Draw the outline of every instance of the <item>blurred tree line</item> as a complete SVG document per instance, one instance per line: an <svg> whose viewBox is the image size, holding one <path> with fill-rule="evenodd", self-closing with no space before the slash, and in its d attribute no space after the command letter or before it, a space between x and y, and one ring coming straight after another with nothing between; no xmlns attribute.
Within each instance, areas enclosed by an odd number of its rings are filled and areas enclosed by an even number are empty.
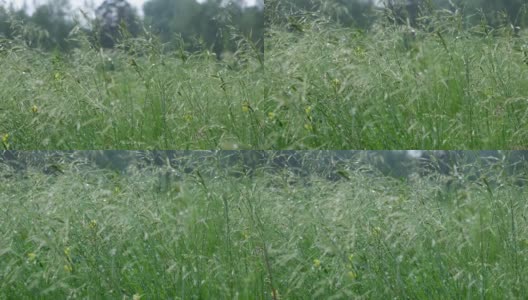
<svg viewBox="0 0 528 300"><path fill-rule="evenodd" d="M251 42L258 50L263 51L263 37L264 25L263 0L259 0L257 6L247 7L242 0L225 1L221 0L208 0L199 4L196 0L147 0L143 7L143 17L125 0L105 0L95 11L96 19L91 18L83 11L84 22L75 17L68 0L49 0L48 2L37 7L31 15L23 8L6 7L0 6L0 40L20 38L32 47L38 47L42 49L66 52L78 46L76 42L69 38L71 32L78 29L86 32L91 39L93 45L110 48L122 37L136 37L146 33L153 34L159 37L160 41L170 49L184 47L186 51L210 49L219 56L226 51L236 52L237 46L237 39L244 38Z"/></svg>
<svg viewBox="0 0 528 300"><path fill-rule="evenodd" d="M296 151L292 150L278 151L188 151L184 150L156 151L123 151L115 150L93 151L18 151L4 150L0 152L0 177L2 170L21 171L34 166L49 174L54 174L53 165L72 164L75 160L87 166L91 165L98 168L102 168L124 174L132 165L141 169L151 167L172 169L188 174L197 171L217 177L219 171L228 173L235 176L254 176L263 172L284 176L284 183L289 176L309 178L314 176L334 181L341 180L349 180L356 171L376 177L385 176L404 181L420 178L444 178L447 184L452 184L456 180L476 182L487 184L492 182L492 177L496 180L505 180L520 186L528 186L528 151L479 150L475 151L451 150L412 151L400 150L378 151Z"/></svg>
<svg viewBox="0 0 528 300"><path fill-rule="evenodd" d="M491 27L510 26L522 28L528 27L528 1L522 0L385 0L266 0L266 23L270 23L287 25L291 30L302 31L302 23L313 14L326 17L345 26L354 26L360 28L367 28L376 22L382 19L398 24L403 24L407 23L414 26L421 16L429 15L436 11L458 13L462 15L467 26L477 25L483 23Z"/></svg>
<svg viewBox="0 0 528 300"><path fill-rule="evenodd" d="M456 150L433 150L429 151L413 151L412 156L410 151L369 151L364 159L371 164L384 175L401 179L410 178L415 175L428 177L429 176L442 175L454 178L463 178L474 181L489 177L502 176L514 176L510 179L513 179L517 185L526 185L528 182L528 151L511 151L489 150L470 151Z"/></svg>

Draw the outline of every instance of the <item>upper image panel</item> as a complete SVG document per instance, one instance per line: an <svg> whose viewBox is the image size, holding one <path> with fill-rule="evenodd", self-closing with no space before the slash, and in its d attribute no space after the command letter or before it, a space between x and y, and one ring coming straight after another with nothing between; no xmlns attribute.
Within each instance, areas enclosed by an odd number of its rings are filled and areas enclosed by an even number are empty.
<svg viewBox="0 0 528 300"><path fill-rule="evenodd" d="M528 4L523 0L378 0L265 0L266 32L265 38L266 76L270 88L266 95L274 109L269 116L275 123L274 136L266 136L276 147L297 148L356 149L528 149Z"/></svg>
<svg viewBox="0 0 528 300"><path fill-rule="evenodd" d="M81 0L40 1L0 0L0 148L9 150L156 149L265 149L528 149L528 6L524 1L454 0L264 0L99 0L87 7Z"/></svg>
<svg viewBox="0 0 528 300"><path fill-rule="evenodd" d="M266 133L277 129L269 128L263 102L266 83L264 79L264 0L219 1L215 0L48 0L33 1L13 0L0 0L0 150L161 149L245 149L262 148L267 145Z"/></svg>

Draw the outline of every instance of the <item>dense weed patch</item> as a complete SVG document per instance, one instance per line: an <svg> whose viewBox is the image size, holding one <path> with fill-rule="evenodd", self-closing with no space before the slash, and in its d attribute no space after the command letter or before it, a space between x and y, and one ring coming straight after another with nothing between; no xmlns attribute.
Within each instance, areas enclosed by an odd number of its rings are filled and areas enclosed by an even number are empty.
<svg viewBox="0 0 528 300"><path fill-rule="evenodd" d="M257 49L244 44L247 40L239 42L240 51L229 54L222 60L206 49L196 53L163 51L163 46L154 39L137 39L124 41L120 48L112 50L95 50L88 44L67 54L49 54L12 42L0 54L3 75L0 81L0 98L3 104L0 116L4 121L0 126L4 149L44 150L101 149L187 149L258 148L261 143L259 137L251 134L257 131L252 120L241 110L245 102L254 105L262 101L264 89L262 55Z"/></svg>
<svg viewBox="0 0 528 300"><path fill-rule="evenodd" d="M331 149L526 149L528 137L527 113L528 33L506 27L493 29L485 25L463 28L455 16L431 17L426 26L415 29L379 22L366 31L343 27L311 14L286 24L267 22L265 57L250 40L241 36L236 37L239 51L226 54L219 60L208 50L192 53L181 50L164 51L164 46L153 36L125 40L113 51L94 50L80 33L72 35L82 46L68 54L47 54L27 47L20 41L2 41L0 57L4 76L0 79L2 104L0 131L3 149Z"/></svg>
<svg viewBox="0 0 528 300"><path fill-rule="evenodd" d="M249 177L206 161L192 172L160 189L158 169L132 169L123 174L73 164L63 166L62 172L49 176L33 170L14 175L2 168L0 186L0 298L128 297L157 298L221 298L266 299L391 298L438 299L476 297L496 299L523 297L527 292L522 280L528 275L526 258L528 253L526 188L514 185L510 179L490 171L488 179L468 180L459 177L460 184L449 190L439 176L418 177L404 181L378 176L364 169L350 170L345 179L329 181L308 171L307 176L285 170L281 172L256 171Z"/></svg>
<svg viewBox="0 0 528 300"><path fill-rule="evenodd" d="M358 30L329 24L323 20L300 19L294 27L270 25L266 44L266 71L270 83L270 99L278 125L274 147L350 149L521 149L527 148L528 126L527 122L528 104L526 81L528 77L528 66L526 62L528 43L526 32L515 33L508 27L491 29L485 25L462 29L457 18L450 16L431 18L428 25L417 29L404 26L378 24L367 30Z"/></svg>

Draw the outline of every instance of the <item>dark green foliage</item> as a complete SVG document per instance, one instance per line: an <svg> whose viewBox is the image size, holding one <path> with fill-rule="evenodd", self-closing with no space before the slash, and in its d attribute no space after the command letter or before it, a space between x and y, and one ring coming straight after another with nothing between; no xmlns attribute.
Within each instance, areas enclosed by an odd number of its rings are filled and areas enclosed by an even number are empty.
<svg viewBox="0 0 528 300"><path fill-rule="evenodd" d="M295 30L299 31L299 25L292 21L299 18L303 19L315 13L321 16L328 18L345 26L356 26L364 28L370 26L375 19L373 14L375 6L372 0L363 1L353 0L335 0L331 1L321 0L290 0L286 1L274 0L266 1L266 19L268 23L282 24L292 26Z"/></svg>
<svg viewBox="0 0 528 300"><path fill-rule="evenodd" d="M505 1L487 0L383 0L379 1L363 0L290 0L285 1L269 0L266 4L266 18L268 23L280 24L292 27L292 30L302 32L302 23L298 20L305 20L308 15L316 14L320 17L327 18L347 26L354 26L362 28L368 28L378 21L387 20L392 24L408 24L412 26L427 25L430 21L431 15L437 11L457 13L462 17L466 26L473 26L482 22L495 28L503 26L526 27L528 23L527 5L524 0L509 0ZM296 21L292 23L292 17Z"/></svg>
<svg viewBox="0 0 528 300"><path fill-rule="evenodd" d="M120 38L130 36L134 37L138 35L140 31L139 19L136 12L126 0L106 0L96 9L96 18L95 27L99 39L98 41L101 46L107 48L112 48Z"/></svg>
<svg viewBox="0 0 528 300"><path fill-rule="evenodd" d="M53 50L68 51L80 45L69 36L72 31L84 31L91 36L90 40L94 47L112 48L120 44L126 44L129 39L139 36L145 27L149 38L158 36L165 50L197 51L208 50L213 52L220 58L223 53L237 53L241 39L262 55L264 23L263 4L251 7L244 7L243 2L234 1L227 5L220 1L207 1L201 4L193 0L170 1L162 0L149 0L144 5L144 22L139 18L138 13L126 0L107 0L98 7L95 20L83 12L84 20L80 23L70 10L68 0L46 2L38 6L31 16L24 9L6 8L0 5L0 38L13 39L17 38L25 41L27 45L48 51ZM84 26L87 22L92 25L90 30Z"/></svg>
<svg viewBox="0 0 528 300"><path fill-rule="evenodd" d="M74 27L74 22L66 18L69 13L68 4L68 0L60 0L41 5L37 7L34 13L30 16L23 10L19 10L15 11L12 7L7 10L3 7L0 7L0 36L4 36L11 39L18 38L23 40L28 45L34 47L38 47L45 50L54 50L67 51L74 45L67 41L69 33Z"/></svg>
<svg viewBox="0 0 528 300"><path fill-rule="evenodd" d="M263 52L263 32L264 26L262 9L258 7L242 7L240 3L233 2L224 6L221 1L207 1L201 4L193 0L182 0L178 1L168 0L151 0L144 4L145 23L154 33L158 35L163 43L168 43L168 49L178 49L181 37L185 43L186 49L193 51L211 49L219 56L226 51L235 52L237 49L235 36L240 35L245 36Z"/></svg>
<svg viewBox="0 0 528 300"><path fill-rule="evenodd" d="M314 20L318 16L346 26L352 26L365 29L370 27L384 16L389 16L389 20L394 23L406 24L408 19L410 25L430 25L430 17L440 8L458 15L466 27L481 24L495 28L509 28L516 34L528 25L527 4L522 0L507 0L503 1L485 0L385 0L386 11L379 5L380 1L366 0L289 0L285 1L269 0L266 3L266 28L272 23L287 27L292 31L303 32L304 23ZM188 51L209 49L216 53L219 58L224 52L236 52L237 37L243 36L253 43L259 51L263 51L264 12L263 3L255 7L243 7L243 1L232 1L227 5L222 1L210 1L200 4L193 0L150 0L144 4L145 25L148 31L152 30L169 49L178 49L182 46ZM68 39L68 35L77 23L70 16L68 0L47 2L37 7L34 15L29 15L22 9L0 7L0 35L8 38L21 37L30 45L48 50L58 49L62 51L66 51L77 45ZM101 20L94 27L99 37L98 45L110 47L114 45L116 40L123 35L133 37L140 33L142 24L137 19L137 13L127 6L119 12L120 20L111 24ZM20 26L16 26L15 20L24 24L24 31Z"/></svg>
<svg viewBox="0 0 528 300"><path fill-rule="evenodd" d="M398 24L407 24L411 26L416 26L417 20L419 13L419 8L420 0L405 0L401 1L395 0L384 0L385 7L389 8L389 18L393 23Z"/></svg>
<svg viewBox="0 0 528 300"><path fill-rule="evenodd" d="M527 14L528 4L525 0L503 0L499 1L493 0L482 0L482 6L483 10L488 18L490 25L499 26L509 24L516 26L522 26L524 27L528 25L528 18Z"/></svg>

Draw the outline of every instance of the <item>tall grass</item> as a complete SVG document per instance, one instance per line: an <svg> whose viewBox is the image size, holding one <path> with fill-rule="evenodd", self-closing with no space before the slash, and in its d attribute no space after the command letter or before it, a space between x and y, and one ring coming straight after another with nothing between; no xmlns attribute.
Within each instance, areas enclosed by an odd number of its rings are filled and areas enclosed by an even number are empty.
<svg viewBox="0 0 528 300"><path fill-rule="evenodd" d="M340 27L327 21L307 16L291 17L286 25L270 25L266 42L266 70L271 89L269 97L276 119L276 144L278 148L381 149L522 149L528 148L527 87L528 69L527 58L528 36L525 31L518 34L508 27L493 29L486 26L462 28L459 15L441 14L430 17L429 24L418 29L381 23L366 31Z"/></svg>
<svg viewBox="0 0 528 300"><path fill-rule="evenodd" d="M282 23L267 21L265 58L246 36L235 35L239 49L236 53L227 53L218 61L208 49L192 54L181 50L167 52L154 36L125 40L113 51L94 50L80 33L73 32L71 37L83 46L68 55L43 53L26 47L22 41L3 41L0 54L3 75L0 81L0 98L2 102L0 132L3 148L20 149L285 149L525 149L528 145L527 66L528 37L525 31L517 32L508 27L493 29L483 25L464 29L457 15L434 15L427 24L414 31L406 26L387 25L382 22L365 31L342 27L314 14L292 16Z"/></svg>
<svg viewBox="0 0 528 300"><path fill-rule="evenodd" d="M262 55L249 39L238 35L232 37L238 40L239 51L226 54L222 61L207 49L196 53L189 53L181 49L175 52L167 52L154 36L125 40L114 50L99 50L92 48L83 34L73 32L71 38L77 40L81 46L68 54L55 53L51 54L28 48L21 40L5 42L0 58L3 76L0 80L0 97L2 101L0 134L3 138L2 148L24 150L135 149L192 149L257 148L260 144L261 135L253 135L257 132L253 120L241 110L245 102L253 105L262 101L264 88Z"/></svg>
<svg viewBox="0 0 528 300"><path fill-rule="evenodd" d="M370 172L350 170L348 179L332 182L318 176L301 176L286 169L277 173L258 169L250 178L216 166L213 161L208 161L167 188L160 190L156 169L133 170L124 175L98 169L80 168L78 164L63 167L64 174L47 176L35 170L5 178L0 183L0 298L121 298L125 297L191 299L205 298L228 299L332 299L355 298L381 299L390 298L435 299L469 298L508 299L523 298L527 291L523 283L527 275L528 235L526 189L511 184L509 177L497 177L472 181L461 178L464 184L449 190L437 176L417 178L407 181L375 176Z"/></svg>

